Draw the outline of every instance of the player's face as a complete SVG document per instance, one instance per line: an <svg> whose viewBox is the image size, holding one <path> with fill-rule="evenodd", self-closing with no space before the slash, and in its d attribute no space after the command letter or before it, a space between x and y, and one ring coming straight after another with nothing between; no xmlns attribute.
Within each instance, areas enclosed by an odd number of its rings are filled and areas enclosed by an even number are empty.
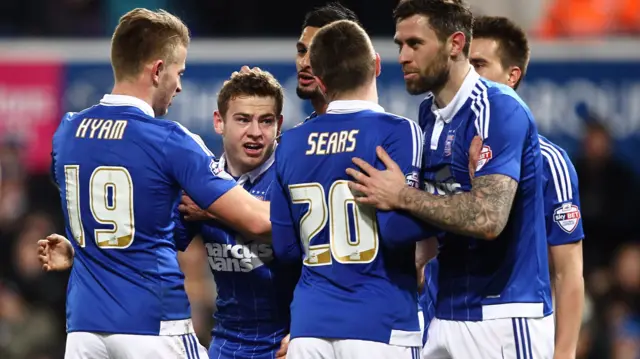
<svg viewBox="0 0 640 359"><path fill-rule="evenodd" d="M310 65L308 49L312 40L319 28L315 27L305 27L296 45L297 52L296 61L296 65L298 80L296 91L298 97L305 100L314 98L320 95L320 91L316 82L315 81L313 72Z"/></svg>
<svg viewBox="0 0 640 359"><path fill-rule="evenodd" d="M173 99L178 93L182 91L181 82L181 77L185 70L187 51L186 47L182 46L178 46L175 51L172 62L163 64L163 66L159 67L158 83L157 88L153 96L153 101L152 106L156 117L158 117L166 115Z"/></svg>
<svg viewBox="0 0 640 359"><path fill-rule="evenodd" d="M509 85L510 72L503 67L499 55L499 46L498 42L492 39L482 38L474 38L470 45L470 61L480 76L492 81Z"/></svg>
<svg viewBox="0 0 640 359"><path fill-rule="evenodd" d="M276 116L276 101L273 97L239 96L230 100L227 112L223 117L217 110L214 116L215 131L223 136L223 145L229 164L241 173L249 172L264 163L273 152L276 138L282 123L282 116Z"/></svg>
<svg viewBox="0 0 640 359"><path fill-rule="evenodd" d="M415 95L431 91L437 91L445 85L449 76L449 57L446 43L442 43L438 38L435 32L430 26L426 17L419 15L415 15L397 22L394 41L399 47L399 61L403 69L406 88L409 93Z"/></svg>

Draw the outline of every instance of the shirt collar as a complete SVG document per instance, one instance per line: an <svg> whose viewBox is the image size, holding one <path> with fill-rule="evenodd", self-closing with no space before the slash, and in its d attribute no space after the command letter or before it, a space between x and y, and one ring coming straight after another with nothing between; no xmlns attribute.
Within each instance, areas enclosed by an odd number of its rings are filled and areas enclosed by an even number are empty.
<svg viewBox="0 0 640 359"><path fill-rule="evenodd" d="M100 105L111 106L128 106L135 107L139 109L146 114L151 117L155 117L155 114L152 108L149 104L142 100L133 96L123 95L105 94L100 101Z"/></svg>
<svg viewBox="0 0 640 359"><path fill-rule="evenodd" d="M358 100L337 100L329 103L327 109L326 114L341 114L357 112L365 110L370 110L378 112L385 112L384 108L378 104L370 101Z"/></svg>
<svg viewBox="0 0 640 359"><path fill-rule="evenodd" d="M472 92L480 78L479 74L475 70L470 64L470 68L460 88L450 103L443 108L438 108L435 101L435 96L430 110L438 117L441 118L444 122L449 123L466 102L468 98L472 95Z"/></svg>
<svg viewBox="0 0 640 359"><path fill-rule="evenodd" d="M268 159L259 166L248 172L241 175L237 180L237 184L242 186L248 180L253 184L256 180L270 168L273 164L275 160L275 147L273 152ZM225 153L223 153L220 158L217 164L217 169L228 173L225 168L227 159Z"/></svg>

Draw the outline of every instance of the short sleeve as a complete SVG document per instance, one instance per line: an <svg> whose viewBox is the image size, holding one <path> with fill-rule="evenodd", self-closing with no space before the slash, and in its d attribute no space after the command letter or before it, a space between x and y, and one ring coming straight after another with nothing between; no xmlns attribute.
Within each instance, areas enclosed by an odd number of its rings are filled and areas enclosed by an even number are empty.
<svg viewBox="0 0 640 359"><path fill-rule="evenodd" d="M477 177L494 174L502 174L520 182L522 156L526 141L532 123L524 106L511 96L501 95L488 100L472 103L472 109L477 116L474 122L475 132L483 138L483 145L475 175Z"/></svg>
<svg viewBox="0 0 640 359"><path fill-rule="evenodd" d="M206 209L221 196L234 187L236 183L229 175L216 169L214 156L206 146L199 136L193 134L180 125L170 134L165 143L164 150L165 162L170 173L176 181L201 208Z"/></svg>
<svg viewBox="0 0 640 359"><path fill-rule="evenodd" d="M422 162L423 140L423 134L418 124L410 120L404 120L397 124L383 143L383 148L398 165L404 174L407 185L419 189L420 179L420 170ZM382 242L388 245L400 245L409 244L436 235L440 231L414 218L407 213L395 211L378 211L378 223ZM377 169L383 169L383 164L376 163Z"/></svg>
<svg viewBox="0 0 640 359"><path fill-rule="evenodd" d="M288 194L284 191L284 186L282 182L279 163L283 163L279 158L286 145L280 144L276 150L276 160L274 165L276 166L276 178L272 183L269 189L268 194L270 201L270 218L272 225L272 247L274 252L274 256L280 261L287 262L298 262L302 261L303 257L299 236L294 225Z"/></svg>
<svg viewBox="0 0 640 359"><path fill-rule="evenodd" d="M541 139L540 143L543 160L543 167L545 182L543 193L545 200L545 217L548 245L555 246L578 242L584 238L584 234L581 216L577 172L566 154L547 142Z"/></svg>

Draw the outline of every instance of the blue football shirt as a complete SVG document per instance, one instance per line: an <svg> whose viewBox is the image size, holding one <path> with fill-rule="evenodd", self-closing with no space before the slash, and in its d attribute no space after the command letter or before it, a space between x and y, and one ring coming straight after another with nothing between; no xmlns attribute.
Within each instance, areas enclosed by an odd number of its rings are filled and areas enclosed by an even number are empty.
<svg viewBox="0 0 640 359"><path fill-rule="evenodd" d="M207 259L215 280L217 291L215 320L209 352L210 358L262 359L274 358L282 340L289 332L290 315L289 310L294 288L300 275L300 263L284 263L274 260L272 246L263 242L242 238L238 233L223 225L215 222L187 222L176 212L176 240L179 249L184 251L195 235L201 235L207 254ZM264 164L237 178L237 183L250 193L260 199L270 201L270 188L275 178L274 153ZM223 154L214 170L220 176L230 177L225 171L226 158Z"/></svg>
<svg viewBox="0 0 640 359"><path fill-rule="evenodd" d="M76 252L67 290L67 331L80 331L110 333L156 335L176 335L192 333L190 307L183 285L184 277L179 268L173 234L174 225L172 213L179 200L180 190L184 189L200 207L207 208L236 184L232 181L220 178L213 173L214 158L201 139L175 122L155 118L152 108L140 99L121 95L105 95L99 104L81 112L65 115L53 138L52 165L54 179L59 187L67 234Z"/></svg>
<svg viewBox="0 0 640 359"><path fill-rule="evenodd" d="M350 179L344 170L352 165L352 158L357 156L381 169L384 165L376 158L375 147L382 146L399 165L405 175L408 184L418 187L423 135L415 122L387 113L377 104L365 101L335 101L330 103L326 114L318 116L283 134L276 153L276 181L272 195L271 215L274 252L277 258L303 262L302 275L296 287L291 308L291 338L305 337L366 340L403 346L421 346L421 340L418 316L415 262L415 242L433 235L433 231L405 214L356 205L347 183Z"/></svg>
<svg viewBox="0 0 640 359"><path fill-rule="evenodd" d="M462 85L449 105L441 109L434 105L433 96L428 96L420 106L420 123L425 135L424 166L425 189L434 194L453 194L471 190L471 181L468 170L468 151L473 136L480 135L484 143L475 176L506 175L519 183L507 225L498 238L490 241L468 237L447 232L440 241L438 260L439 270L436 317L447 320L472 321L512 317L533 318L543 317L552 313L544 212L542 158L536 125L528 108L511 88L482 79L471 67Z"/></svg>

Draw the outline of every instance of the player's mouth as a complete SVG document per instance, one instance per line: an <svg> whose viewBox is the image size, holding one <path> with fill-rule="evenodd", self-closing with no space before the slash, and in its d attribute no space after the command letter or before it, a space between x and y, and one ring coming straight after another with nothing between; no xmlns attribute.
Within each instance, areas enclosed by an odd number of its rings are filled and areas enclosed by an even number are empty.
<svg viewBox="0 0 640 359"><path fill-rule="evenodd" d="M419 75L419 74L415 72L405 72L404 75L404 79L406 80L410 79L414 79L420 76Z"/></svg>
<svg viewBox="0 0 640 359"><path fill-rule="evenodd" d="M301 73L298 73L298 81L299 85L305 87L313 85L315 82L315 78L311 74L303 72L299 72Z"/></svg>
<svg viewBox="0 0 640 359"><path fill-rule="evenodd" d="M254 143L245 143L243 146L245 154L251 157L256 157L261 155L264 148L264 144Z"/></svg>

